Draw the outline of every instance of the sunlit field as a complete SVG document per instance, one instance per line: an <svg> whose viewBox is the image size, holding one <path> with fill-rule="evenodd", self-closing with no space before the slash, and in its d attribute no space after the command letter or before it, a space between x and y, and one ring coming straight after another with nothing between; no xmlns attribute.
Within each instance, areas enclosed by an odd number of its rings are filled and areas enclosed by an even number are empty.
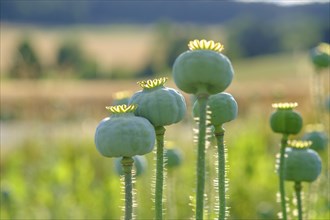
<svg viewBox="0 0 330 220"><path fill-rule="evenodd" d="M96 150L94 143L95 129L100 120L109 115L105 107L112 104L115 93L124 90L133 93L141 88L135 82L142 79L94 80L78 80L70 78L47 78L36 80L10 79L3 75L10 64L15 42L19 39L17 30L7 26L6 33L1 33L1 159L1 219L119 219L123 214L123 194L119 176L114 171L114 159L102 157ZM228 147L229 175L229 195L230 219L276 219L281 207L277 199L278 187L278 177L275 171L275 156L279 150L280 135L273 133L269 126L269 116L273 110L271 104L275 102L299 102L297 109L304 117L304 129L295 138L301 137L306 125L314 122L313 98L311 94L314 70L309 58L308 51L300 51L296 53L277 54L245 59L237 59L232 62L235 72L233 83L228 91L236 98L239 108L238 119L225 126L226 131L225 140ZM193 97L183 92L188 108L187 114L182 122L167 127L165 147L179 148L183 155L183 165L167 174L165 192L165 219L190 219L193 215L193 204L195 192L196 145L193 141L193 129L196 125L191 115L191 110ZM140 31L133 27L125 29L118 27L107 31L80 30L80 41L88 55L99 61L102 68L113 68L117 66L126 66L130 69L138 69L144 65L153 48L148 46L151 40L155 46L155 36L149 26ZM330 213L329 202L328 150L320 153L324 163L321 177L312 184L303 184L307 219L327 219ZM154 153L147 154L148 170L136 179L136 200L137 206L135 214L137 219L153 219L153 191L151 186L155 175L155 166ZM55 45L61 41L60 33L67 33L65 29L60 31L45 31L35 30L29 35L46 64L51 63L54 58ZM213 195L214 191L212 181L216 176L213 169L216 149L214 139L207 152L207 173L206 192ZM290 208L289 216L294 216L296 207L293 197L293 183L286 184ZM210 219L215 216L212 196L206 200L205 215ZM163 75L170 78L166 85L177 89L173 81L170 70ZM325 89L329 92L329 74L325 73L322 77ZM214 36L218 33L211 29L209 33ZM327 112L324 120L330 120Z"/></svg>

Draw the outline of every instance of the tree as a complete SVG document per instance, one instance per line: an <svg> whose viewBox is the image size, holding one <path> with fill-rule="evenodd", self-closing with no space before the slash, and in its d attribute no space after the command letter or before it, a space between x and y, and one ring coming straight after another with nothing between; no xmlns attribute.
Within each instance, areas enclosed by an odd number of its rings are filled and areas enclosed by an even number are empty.
<svg viewBox="0 0 330 220"><path fill-rule="evenodd" d="M41 65L37 56L29 41L27 39L23 39L17 48L17 53L15 53L13 60L14 60L13 65L10 70L8 75L12 78L28 78L33 79L40 78L42 74L42 70Z"/></svg>

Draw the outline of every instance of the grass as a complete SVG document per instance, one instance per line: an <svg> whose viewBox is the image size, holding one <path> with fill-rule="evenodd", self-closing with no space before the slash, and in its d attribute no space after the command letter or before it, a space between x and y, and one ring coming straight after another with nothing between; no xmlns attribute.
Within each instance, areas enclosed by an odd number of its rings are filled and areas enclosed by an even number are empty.
<svg viewBox="0 0 330 220"><path fill-rule="evenodd" d="M236 76L238 81L245 81L253 79L264 80L274 80L272 79L280 80L284 80L294 78L306 77L313 72L313 69L309 59L309 55L306 53L289 53L283 54L269 55L246 59L240 60L236 63L233 60L233 64L235 68Z"/></svg>
<svg viewBox="0 0 330 220"><path fill-rule="evenodd" d="M65 135L52 137L42 136L35 138L33 136L24 138L11 149L1 149L1 190L2 196L1 219L17 218L44 219L64 218L69 219L118 219L123 213L118 207L123 205L120 190L120 178L115 174L113 164L114 160L102 157L97 153L93 141L92 131L86 135ZM277 177L274 171L275 154L278 150L278 137L272 134L266 123L255 123L255 121L264 121L267 115L264 114L247 119L240 119L227 126L228 134L225 139L228 146L229 160L230 198L228 204L231 208L231 219L275 219L280 205L276 203ZM180 148L183 153L184 159L182 166L176 170L174 183L176 194L174 195L175 205L178 211L175 215L180 219L189 219L192 215L189 196L194 195L195 179L194 174L196 151L196 147L192 140L187 141L183 135L177 135L169 134L167 139L173 141L174 145ZM146 172L136 181L138 206L136 216L140 219L148 219L153 217L152 206L152 191L150 187L154 170L154 163L153 154L148 154L147 158L149 166ZM314 217L323 216L327 213L326 199L321 196L311 205L318 211ZM183 133L192 133L190 121L175 127L172 132L179 130ZM210 165L217 150L212 146L208 149L207 156ZM312 186L317 187L326 182L321 182ZM308 196L308 186L303 187ZM214 178L211 171L209 175L210 180ZM287 184L290 195L291 184ZM317 190L314 196L319 194Z"/></svg>

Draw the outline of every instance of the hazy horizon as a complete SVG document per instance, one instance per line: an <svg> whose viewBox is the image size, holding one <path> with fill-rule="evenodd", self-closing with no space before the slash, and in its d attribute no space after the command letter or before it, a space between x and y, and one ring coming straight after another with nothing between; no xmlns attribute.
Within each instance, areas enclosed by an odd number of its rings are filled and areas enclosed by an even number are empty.
<svg viewBox="0 0 330 220"><path fill-rule="evenodd" d="M317 3L330 3L330 1L328 0L234 0L238 2L253 3L267 3L279 5L284 6L290 6L301 5Z"/></svg>

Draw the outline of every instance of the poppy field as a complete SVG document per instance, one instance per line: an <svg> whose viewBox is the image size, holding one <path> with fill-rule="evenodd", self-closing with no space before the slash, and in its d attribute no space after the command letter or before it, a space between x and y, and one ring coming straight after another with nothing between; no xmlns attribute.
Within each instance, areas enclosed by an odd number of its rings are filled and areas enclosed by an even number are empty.
<svg viewBox="0 0 330 220"><path fill-rule="evenodd" d="M327 219L330 213L328 190L329 182L329 115L330 111L329 84L329 47L318 47L322 56L318 57L310 51L263 56L230 61L222 52L221 44L204 40L187 42L187 48L166 73L149 78L134 78L82 80L71 78L46 78L37 80L11 79L1 76L1 206L0 219L121 219L192 219L306 219ZM300 161L307 157L299 155L312 149L312 155L308 154L306 162L297 166L289 158ZM211 78L215 68L219 72L221 80ZM313 162L317 164L300 171L300 167ZM205 62L201 60L203 56L208 57ZM199 77L202 68L204 76ZM134 156L146 154L142 158ZM285 159L288 166L282 164Z"/></svg>

